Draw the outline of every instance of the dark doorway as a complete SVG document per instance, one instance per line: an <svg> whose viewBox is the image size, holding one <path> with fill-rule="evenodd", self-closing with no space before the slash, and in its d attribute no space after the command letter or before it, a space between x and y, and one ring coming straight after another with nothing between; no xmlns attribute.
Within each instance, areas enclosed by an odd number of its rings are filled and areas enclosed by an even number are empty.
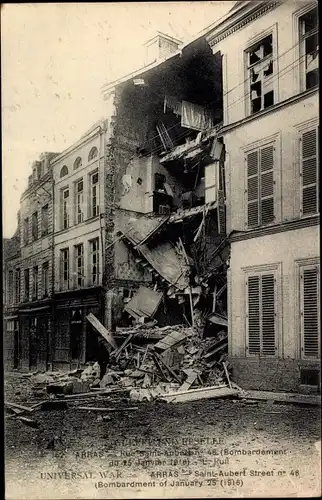
<svg viewBox="0 0 322 500"><path fill-rule="evenodd" d="M71 351L71 356L72 360L80 360L81 355L82 351L83 326L82 313L82 308L71 309L70 333Z"/></svg>
<svg viewBox="0 0 322 500"><path fill-rule="evenodd" d="M97 353L99 348L98 339L98 334L89 322L87 322L86 327L86 362L93 362L97 361Z"/></svg>
<svg viewBox="0 0 322 500"><path fill-rule="evenodd" d="M29 338L29 363L30 369L36 369L37 367L37 351L38 347L37 330L37 318L32 318L30 319Z"/></svg>
<svg viewBox="0 0 322 500"><path fill-rule="evenodd" d="M43 316L38 318L37 332L38 354L37 367L40 369L48 369L48 316Z"/></svg>

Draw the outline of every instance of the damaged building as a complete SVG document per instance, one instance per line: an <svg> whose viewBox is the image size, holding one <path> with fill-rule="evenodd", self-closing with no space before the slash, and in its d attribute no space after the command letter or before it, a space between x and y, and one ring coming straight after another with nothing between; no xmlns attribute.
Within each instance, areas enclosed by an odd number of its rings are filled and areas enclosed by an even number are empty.
<svg viewBox="0 0 322 500"><path fill-rule="evenodd" d="M33 367L31 326L46 325L50 314L50 292L53 298L52 313L55 335L48 334L46 354L37 355L53 361L53 367L70 367L94 361L97 332L109 342L116 359L142 368L147 353L139 343L132 349L130 339L146 335L157 324L150 337L161 342L161 351L166 331L189 370L201 352L208 370L228 359L234 381L246 389L301 391L315 391L320 389L320 317L319 201L318 28L316 2L249 1L241 0L226 15L187 45L160 32L146 44L146 66L104 87L102 91L107 110L105 123L97 124L78 142L51 160L47 191L54 194L54 227L40 237L33 231L39 216L29 197L42 186L42 179L35 178L23 195L20 221L21 249L6 260L6 284L13 283L13 269L20 269L20 303L12 301L12 291L6 291L6 341L11 353L18 351L9 336L24 338L29 347L19 349L19 367ZM35 287L49 254L52 283L48 297ZM170 380L183 383L179 370L168 373ZM51 202L44 199L42 204L50 211Z"/></svg>
<svg viewBox="0 0 322 500"><path fill-rule="evenodd" d="M167 45L167 37L159 34L148 46L150 51L152 43L156 45L153 55L160 51L157 61L103 89L105 98L113 101L114 111L111 121L111 136L107 148L106 175L110 182L106 184L106 267L113 270L107 278L106 288L115 296L123 296L124 310L113 316L110 325L133 321L144 322L152 318L160 325L180 323L193 326L210 318L215 324L217 313L221 320L227 318L226 276L229 253L225 221L225 196L224 147L217 135L223 120L222 59L220 52L214 54L204 39L198 40L179 51L175 43L171 47L172 53L166 53L163 47ZM112 309L106 313L112 317Z"/></svg>

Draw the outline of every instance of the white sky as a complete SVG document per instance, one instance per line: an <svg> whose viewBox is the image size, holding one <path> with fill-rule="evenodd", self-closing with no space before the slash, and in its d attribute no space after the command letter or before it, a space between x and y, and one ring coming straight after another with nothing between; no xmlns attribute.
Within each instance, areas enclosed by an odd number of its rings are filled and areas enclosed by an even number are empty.
<svg viewBox="0 0 322 500"><path fill-rule="evenodd" d="M138 3L10 4L2 4L1 12L2 88L2 126L3 237L11 237L16 229L16 214L19 208L21 194L26 189L32 161L36 160L42 151L61 152L79 139L94 122L105 116L104 105L100 91L102 85L142 66L144 54L142 47L143 43L154 36L158 30L185 41L224 15L235 2L226 1L202 2L190 2Z"/></svg>

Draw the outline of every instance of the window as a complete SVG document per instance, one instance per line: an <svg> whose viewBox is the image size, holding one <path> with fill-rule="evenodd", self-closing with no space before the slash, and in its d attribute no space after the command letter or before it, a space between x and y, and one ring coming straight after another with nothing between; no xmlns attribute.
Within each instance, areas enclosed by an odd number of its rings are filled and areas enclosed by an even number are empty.
<svg viewBox="0 0 322 500"><path fill-rule="evenodd" d="M69 226L69 188L65 188L67 189L63 189L61 194L62 198L62 229L67 229Z"/></svg>
<svg viewBox="0 0 322 500"><path fill-rule="evenodd" d="M18 304L20 301L20 288L21 272L19 268L17 268L15 272L15 302Z"/></svg>
<svg viewBox="0 0 322 500"><path fill-rule="evenodd" d="M24 300L27 301L29 300L30 286L30 282L29 269L25 269L24 272Z"/></svg>
<svg viewBox="0 0 322 500"><path fill-rule="evenodd" d="M69 248L61 250L61 288L66 291L69 287Z"/></svg>
<svg viewBox="0 0 322 500"><path fill-rule="evenodd" d="M47 297L49 293L49 262L47 261L48 262L44 262L42 266L42 293L44 297Z"/></svg>
<svg viewBox="0 0 322 500"><path fill-rule="evenodd" d="M250 109L251 115L274 104L274 82L273 77L274 73L273 52L273 38L271 33L270 35L266 37L247 50L247 70L249 81Z"/></svg>
<svg viewBox="0 0 322 500"><path fill-rule="evenodd" d="M13 280L13 272L11 269L8 273L8 304L11 305L13 304L13 285L14 287Z"/></svg>
<svg viewBox="0 0 322 500"><path fill-rule="evenodd" d="M98 172L94 172L90 177L90 212L92 217L98 216L99 212L99 193L98 176Z"/></svg>
<svg viewBox="0 0 322 500"><path fill-rule="evenodd" d="M90 153L89 151L88 161L91 161L98 156L98 149L96 147L92 147L94 148L91 148Z"/></svg>
<svg viewBox="0 0 322 500"><path fill-rule="evenodd" d="M82 161L81 157L77 157L74 163L73 169L75 170L81 167L82 165Z"/></svg>
<svg viewBox="0 0 322 500"><path fill-rule="evenodd" d="M75 204L76 214L75 220L76 218L76 224L83 222L84 218L84 199L83 184L83 180L79 180L75 185L75 190L76 202Z"/></svg>
<svg viewBox="0 0 322 500"><path fill-rule="evenodd" d="M64 177L64 176L68 175L68 169L66 165L64 165L61 169L60 174L60 178Z"/></svg>
<svg viewBox="0 0 322 500"><path fill-rule="evenodd" d="M247 172L247 221L248 227L254 227L268 224L274 222L275 217L274 212L274 148L273 144L248 152L246 156Z"/></svg>
<svg viewBox="0 0 322 500"><path fill-rule="evenodd" d="M75 251L76 271L76 283L77 287L81 287L84 286L84 249L83 244L78 244L80 245L75 246Z"/></svg>
<svg viewBox="0 0 322 500"><path fill-rule="evenodd" d="M26 245L28 244L29 236L29 219L28 217L24 219L23 224L23 244Z"/></svg>
<svg viewBox="0 0 322 500"><path fill-rule="evenodd" d="M32 240L34 241L38 239L38 212L34 212L32 215Z"/></svg>
<svg viewBox="0 0 322 500"><path fill-rule="evenodd" d="M301 327L301 358L319 358L320 352L320 333L319 302L319 265L300 266L300 305Z"/></svg>
<svg viewBox="0 0 322 500"><path fill-rule="evenodd" d="M38 298L38 266L34 266L36 267L33 267L33 279L32 296L33 300Z"/></svg>
<svg viewBox="0 0 322 500"><path fill-rule="evenodd" d="M300 47L300 64L303 81L303 89L309 89L319 84L319 56L318 58L319 51L318 17L317 8L312 9L312 10L300 17L299 22L299 27L300 31L299 35Z"/></svg>
<svg viewBox="0 0 322 500"><path fill-rule="evenodd" d="M48 204L47 204L42 207L41 216L41 232L42 236L44 236L48 234L49 230L48 211Z"/></svg>
<svg viewBox="0 0 322 500"><path fill-rule="evenodd" d="M301 170L300 174L301 182L301 214L304 215L314 214L319 212L319 159L318 126L316 128L303 132L301 136L301 155L300 166Z"/></svg>
<svg viewBox="0 0 322 500"><path fill-rule="evenodd" d="M97 238L91 241L90 242L90 276L91 284L94 284L92 285L98 284L99 280L99 238Z"/></svg>
<svg viewBox="0 0 322 500"><path fill-rule="evenodd" d="M260 274L248 276L247 285L247 351L248 355L267 356L274 356L277 350L276 343L276 313L275 308L276 304L275 279L274 273L270 272L264 272Z"/></svg>

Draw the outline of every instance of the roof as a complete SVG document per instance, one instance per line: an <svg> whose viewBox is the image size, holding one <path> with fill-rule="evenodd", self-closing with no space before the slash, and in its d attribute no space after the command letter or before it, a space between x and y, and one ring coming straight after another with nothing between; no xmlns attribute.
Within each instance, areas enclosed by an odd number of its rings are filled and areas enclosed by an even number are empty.
<svg viewBox="0 0 322 500"><path fill-rule="evenodd" d="M183 43L182 41L167 34L157 31L155 36L144 43L144 46L148 45L151 42L156 39L160 37L164 38L177 44L180 45Z"/></svg>

